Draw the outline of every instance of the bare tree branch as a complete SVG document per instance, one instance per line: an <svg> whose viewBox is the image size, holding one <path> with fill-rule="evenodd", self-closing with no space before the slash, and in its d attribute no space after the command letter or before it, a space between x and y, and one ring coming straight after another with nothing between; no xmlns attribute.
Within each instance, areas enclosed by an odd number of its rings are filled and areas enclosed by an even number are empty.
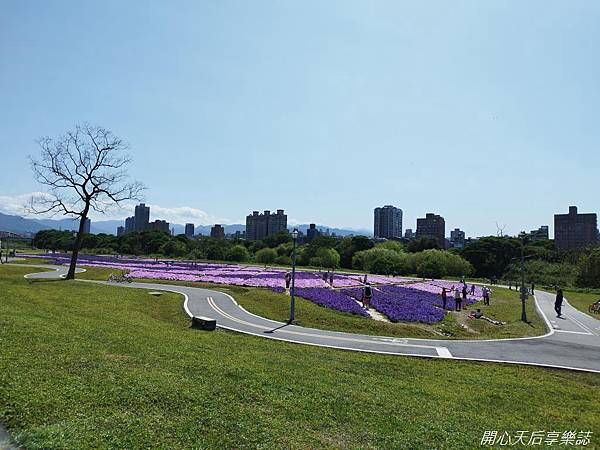
<svg viewBox="0 0 600 450"><path fill-rule="evenodd" d="M80 217L80 226L67 279L74 278L74 271L81 240L84 223L91 209L96 212L103 213L112 205L131 200L140 200L145 187L139 181L130 181L125 169L132 160L127 153L128 145L107 129L83 123L65 134L55 139L44 137L37 140L41 150L38 159L29 158L36 181L47 188L48 194L32 197L25 210L34 214L59 214Z"/></svg>

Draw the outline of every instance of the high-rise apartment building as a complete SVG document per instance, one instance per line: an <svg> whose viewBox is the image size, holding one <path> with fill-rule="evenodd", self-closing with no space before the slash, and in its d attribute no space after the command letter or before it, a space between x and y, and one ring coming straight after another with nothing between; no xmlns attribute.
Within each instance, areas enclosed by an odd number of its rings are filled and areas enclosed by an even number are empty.
<svg viewBox="0 0 600 450"><path fill-rule="evenodd" d="M254 212L246 217L246 240L261 240L268 236L274 235L281 231L287 231L287 215L284 214L284 210L280 209L275 213L272 213L266 209L262 215L257 211L252 211Z"/></svg>
<svg viewBox="0 0 600 450"><path fill-rule="evenodd" d="M450 232L450 243L453 248L458 248L460 249L465 247L465 232L459 229L460 228L456 228Z"/></svg>
<svg viewBox="0 0 600 450"><path fill-rule="evenodd" d="M424 237L428 237L437 239L439 245L443 248L445 247L445 221L442 216L431 213L427 213L425 218L417 218L417 227L416 236L417 238Z"/></svg>
<svg viewBox="0 0 600 450"><path fill-rule="evenodd" d="M402 222L403 214L402 210L391 205L386 205L386 206L375 208L374 213L374 237L377 239L383 238L390 239L397 239L402 238Z"/></svg>
<svg viewBox="0 0 600 450"><path fill-rule="evenodd" d="M134 231L143 231L148 228L150 213L150 209L143 202L135 207L134 222Z"/></svg>
<svg viewBox="0 0 600 450"><path fill-rule="evenodd" d="M598 242L597 216L595 213L579 214L577 206L569 206L569 214L556 214L554 217L554 223L555 245L558 250L567 250L580 249L592 245L596 245Z"/></svg>
<svg viewBox="0 0 600 450"><path fill-rule="evenodd" d="M225 231L223 226L219 224L215 224L211 229L211 230L210 234L211 238L220 239L224 239L225 237Z"/></svg>
<svg viewBox="0 0 600 450"><path fill-rule="evenodd" d="M128 233L135 231L134 222L135 218L132 216L125 219L125 234Z"/></svg>
<svg viewBox="0 0 600 450"><path fill-rule="evenodd" d="M306 238L307 242L310 242L321 234L319 230L317 229L315 224L310 224L308 229L306 231Z"/></svg>
<svg viewBox="0 0 600 450"><path fill-rule="evenodd" d="M185 235L190 238L194 236L195 227L193 223L186 223L185 226Z"/></svg>
<svg viewBox="0 0 600 450"><path fill-rule="evenodd" d="M156 220L148 223L145 228L147 230L158 231L162 231L169 234L171 233L170 226L169 222L168 222L164 220Z"/></svg>

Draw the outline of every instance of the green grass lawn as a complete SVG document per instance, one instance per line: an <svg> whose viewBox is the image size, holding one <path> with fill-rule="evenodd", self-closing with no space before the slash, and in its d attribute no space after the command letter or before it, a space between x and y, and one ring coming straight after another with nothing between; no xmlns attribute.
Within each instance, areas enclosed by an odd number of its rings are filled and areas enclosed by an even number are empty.
<svg viewBox="0 0 600 450"><path fill-rule="evenodd" d="M300 325L313 328L383 336L447 339L491 339L543 335L546 331L545 324L535 309L533 302L528 302L527 307L528 317L531 322L527 325L520 320L520 303L517 292L495 287L492 297L491 306L485 307L481 302L460 313L452 312L442 321L436 324L404 323L393 323L377 321L325 308L298 297L296 304L296 316ZM271 319L284 322L289 318L289 296L266 289L231 286L194 282L173 282L161 280L138 280L142 281L210 288L228 293L234 297L238 303L252 313ZM81 279L107 280L110 273L120 274L120 270L92 267L86 267L87 272L76 275ZM483 320L468 320L468 312L478 307L488 316L507 323L503 326L497 326Z"/></svg>
<svg viewBox="0 0 600 450"><path fill-rule="evenodd" d="M484 430L594 430L592 447L600 445L600 375L533 367L367 354L285 343L225 331L205 332L193 330L182 310L182 297L168 293L156 298L141 290L64 281L28 281L22 276L32 269L4 265L0 270L0 420L7 425L19 443L27 448L434 448L458 449L477 448Z"/></svg>
<svg viewBox="0 0 600 450"><path fill-rule="evenodd" d="M583 312L599 320L600 320L600 314L593 314L589 313L589 306L594 302L600 299L600 294L586 293L577 292L571 291L565 291L564 295L569 304Z"/></svg>

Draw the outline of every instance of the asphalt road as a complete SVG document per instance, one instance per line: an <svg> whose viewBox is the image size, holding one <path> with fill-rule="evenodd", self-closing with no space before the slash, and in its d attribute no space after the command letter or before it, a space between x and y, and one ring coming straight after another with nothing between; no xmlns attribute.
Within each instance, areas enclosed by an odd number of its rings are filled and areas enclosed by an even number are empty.
<svg viewBox="0 0 600 450"><path fill-rule="evenodd" d="M537 290L534 301L549 329L547 334L540 337L493 340L431 340L383 337L327 331L290 325L260 317L245 310L229 295L213 290L153 283L123 283L118 286L176 292L185 295L184 310L190 316L203 316L216 319L218 327L265 338L310 345L357 351L409 356L497 362L544 366L600 373L600 321L582 313L565 302L563 306L563 319L557 319L554 310L554 295ZM54 278L65 275L68 267L62 266L41 265L32 267L53 268L53 272L40 272L28 275L27 278Z"/></svg>

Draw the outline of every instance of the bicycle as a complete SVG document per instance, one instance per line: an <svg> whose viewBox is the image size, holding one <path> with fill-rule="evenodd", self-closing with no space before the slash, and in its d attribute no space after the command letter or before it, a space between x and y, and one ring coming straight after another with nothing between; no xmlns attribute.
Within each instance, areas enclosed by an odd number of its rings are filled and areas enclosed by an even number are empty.
<svg viewBox="0 0 600 450"><path fill-rule="evenodd" d="M597 301L591 304L588 309L589 312L595 314L600 314L600 300L597 300Z"/></svg>
<svg viewBox="0 0 600 450"><path fill-rule="evenodd" d="M123 274L119 276L117 276L111 273L108 278L108 282L119 283L131 283L132 279L125 274Z"/></svg>

